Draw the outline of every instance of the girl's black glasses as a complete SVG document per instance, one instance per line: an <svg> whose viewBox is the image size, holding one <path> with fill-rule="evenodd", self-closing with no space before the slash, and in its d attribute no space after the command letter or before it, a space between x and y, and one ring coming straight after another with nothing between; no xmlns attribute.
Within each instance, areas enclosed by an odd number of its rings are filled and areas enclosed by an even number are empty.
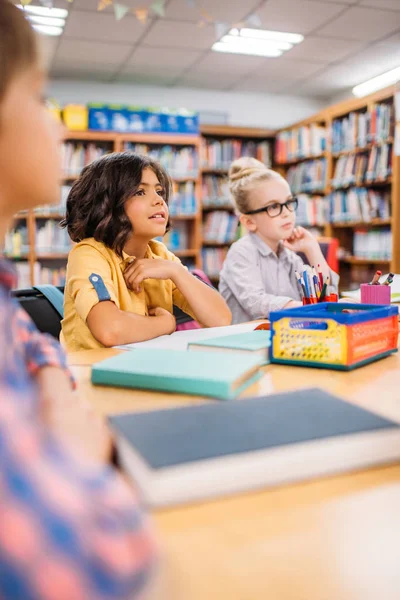
<svg viewBox="0 0 400 600"><path fill-rule="evenodd" d="M261 208L249 211L244 214L248 215L257 214L262 212L266 212L271 218L278 217L282 213L283 207L287 208L289 212L295 212L298 207L298 199L294 197L290 199L283 203L275 202Z"/></svg>

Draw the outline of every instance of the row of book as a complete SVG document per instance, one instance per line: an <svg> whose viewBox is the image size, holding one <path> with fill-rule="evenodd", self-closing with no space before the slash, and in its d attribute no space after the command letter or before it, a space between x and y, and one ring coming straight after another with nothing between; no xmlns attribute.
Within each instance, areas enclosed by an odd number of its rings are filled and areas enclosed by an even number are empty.
<svg viewBox="0 0 400 600"><path fill-rule="evenodd" d="M170 216L179 215L195 215L197 212L197 202L195 192L195 185L193 181L189 181L185 182L178 183L176 190L169 203L169 208Z"/></svg>
<svg viewBox="0 0 400 600"><path fill-rule="evenodd" d="M298 194L303 192L306 193L315 193L323 192L326 185L327 167L327 161L324 159L317 159L304 162L289 168L286 177L293 193Z"/></svg>
<svg viewBox="0 0 400 600"><path fill-rule="evenodd" d="M4 251L5 255L9 257L18 258L26 256L29 252L30 247L29 242L29 234L28 229L25 223L24 224L20 224L15 227L7 232L5 239Z"/></svg>
<svg viewBox="0 0 400 600"><path fill-rule="evenodd" d="M306 194L297 194L298 204L298 208L296 214L296 224L306 227L321 227L325 225L326 221L325 209L326 203L324 196L310 196Z"/></svg>
<svg viewBox="0 0 400 600"><path fill-rule="evenodd" d="M353 253L355 257L366 259L376 259L387 260L392 258L392 233L390 229L368 230L362 228L355 230L353 244Z"/></svg>
<svg viewBox="0 0 400 600"><path fill-rule="evenodd" d="M327 127L316 124L312 124L308 126L304 126L287 131L282 132L277 135L275 143L275 161L281 164L289 162L293 160L310 157L317 156L323 153L327 148Z"/></svg>
<svg viewBox="0 0 400 600"><path fill-rule="evenodd" d="M228 248L203 248L202 253L203 269L210 279L216 279L218 278L224 262L227 256Z"/></svg>
<svg viewBox="0 0 400 600"><path fill-rule="evenodd" d="M335 188L344 187L352 185L361 185L364 183L370 183L384 181L388 179L392 173L392 144L384 144L381 146L374 146L369 152L353 154L342 156L337 160L331 185Z"/></svg>
<svg viewBox="0 0 400 600"><path fill-rule="evenodd" d="M59 204L53 205L46 205L35 207L34 212L35 216L40 217L40 216L57 215L64 215L66 212L66 205L68 196L71 190L71 185L64 185L61 187L60 200Z"/></svg>
<svg viewBox="0 0 400 600"><path fill-rule="evenodd" d="M33 281L35 285L44 284L48 284L56 286L64 286L66 279L66 270L64 267L60 268L51 268L45 267L38 262L35 262L33 266ZM27 262L16 262L15 266L17 274L17 289L29 289L32 285L30 264Z"/></svg>
<svg viewBox="0 0 400 600"><path fill-rule="evenodd" d="M376 190L360 187L362 188L352 188L348 190L338 191L331 193L328 198L328 220L333 223L342 222L369 222L373 219L388 219L391 215L391 197L389 191Z"/></svg>
<svg viewBox="0 0 400 600"><path fill-rule="evenodd" d="M72 244L71 240L66 229L62 229L56 221L50 219L48 220L36 222L35 241L36 254L53 254L55 253L66 254L71 250Z"/></svg>
<svg viewBox="0 0 400 600"><path fill-rule="evenodd" d="M230 193L228 180L224 177L213 175L204 175L202 181L202 203L203 207L222 206L233 206L233 200Z"/></svg>
<svg viewBox="0 0 400 600"><path fill-rule="evenodd" d="M160 163L166 170L172 178L179 178L192 177L196 178L198 176L199 168L198 153L196 147L192 146L187 146L179 147L168 145L153 145L126 143L125 150L133 152L137 154L143 154L147 155L152 159Z"/></svg>
<svg viewBox="0 0 400 600"><path fill-rule="evenodd" d="M91 142L86 143L78 142L65 142L62 146L61 156L62 164L62 169L65 177L75 177L79 175L84 167L92 162L108 153L112 152L113 148L111 143L96 144Z"/></svg>
<svg viewBox="0 0 400 600"><path fill-rule="evenodd" d="M189 249L190 234L189 223L185 222L180 223L175 223L173 227L165 235L161 241L172 251Z"/></svg>
<svg viewBox="0 0 400 600"><path fill-rule="evenodd" d="M243 140L219 140L207 139L203 142L202 149L202 167L204 168L228 170L233 161L243 156L248 156L253 157L259 160L269 167L271 164L271 144L266 141L259 142Z"/></svg>
<svg viewBox="0 0 400 600"><path fill-rule="evenodd" d="M332 124L332 153L355 150L357 148L363 148L370 143L377 142L382 142L393 136L394 126L394 108L392 103L379 103L374 105L371 111L356 113L358 112L352 112L342 118L334 120Z"/></svg>
<svg viewBox="0 0 400 600"><path fill-rule="evenodd" d="M228 244L233 242L237 237L238 223L238 218L230 212L224 211L216 211L208 213L203 225L203 239L205 243Z"/></svg>

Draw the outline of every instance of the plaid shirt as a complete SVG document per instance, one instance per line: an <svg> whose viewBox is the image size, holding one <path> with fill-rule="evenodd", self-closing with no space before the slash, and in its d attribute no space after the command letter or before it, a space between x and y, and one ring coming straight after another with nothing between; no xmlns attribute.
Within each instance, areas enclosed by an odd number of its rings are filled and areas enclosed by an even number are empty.
<svg viewBox="0 0 400 600"><path fill-rule="evenodd" d="M39 333L29 318L9 297L9 290L15 286L15 276L8 263L0 261L0 600L98 600L131 599L139 597L153 566L154 543L144 516L131 489L108 467L95 467L76 463L57 442L41 423L34 375L41 366L50 365L66 368L65 356L56 341Z"/></svg>

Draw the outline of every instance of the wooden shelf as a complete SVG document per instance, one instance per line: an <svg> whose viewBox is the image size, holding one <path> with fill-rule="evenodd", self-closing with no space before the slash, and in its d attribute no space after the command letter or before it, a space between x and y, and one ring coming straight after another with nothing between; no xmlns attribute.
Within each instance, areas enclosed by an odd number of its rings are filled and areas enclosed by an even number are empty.
<svg viewBox="0 0 400 600"><path fill-rule="evenodd" d="M393 219L390 218L386 219L374 219L370 221L366 222L340 222L336 223L332 222L330 224L333 229L344 228L370 227L379 226L391 225Z"/></svg>
<svg viewBox="0 0 400 600"><path fill-rule="evenodd" d="M339 158L340 156L344 156L353 154L362 153L370 151L373 147L380 147L386 144L392 144L394 140L391 136L385 140L372 142L363 147L357 147L351 150L344 150L337 152L332 153L332 158Z"/></svg>
<svg viewBox="0 0 400 600"><path fill-rule="evenodd" d="M195 249L180 249L182 250L176 249L178 250L169 250L172 252L177 256L180 257L195 257L199 254L199 250Z"/></svg>
<svg viewBox="0 0 400 600"><path fill-rule="evenodd" d="M208 174L220 175L221 176L228 175L229 171L228 169L224 168L205 167L200 170L203 175Z"/></svg>
<svg viewBox="0 0 400 600"><path fill-rule="evenodd" d="M34 212L32 216L36 219L53 219L60 220L64 219L66 215L63 213L48 213L38 214Z"/></svg>
<svg viewBox="0 0 400 600"><path fill-rule="evenodd" d="M347 190L351 188L366 188L383 187L388 186L392 184L392 179L391 177L385 180L370 182L360 183L356 183L331 187L332 192L337 191L343 190Z"/></svg>
<svg viewBox="0 0 400 600"><path fill-rule="evenodd" d="M236 240L234 240L230 242L221 242L207 241L203 241L203 246L208 247L226 247L231 246L234 242Z"/></svg>
<svg viewBox="0 0 400 600"><path fill-rule="evenodd" d="M231 137L229 138L241 137L257 139L266 139L275 137L275 131L270 129L246 127L239 127L227 125L200 125L200 133L204 136Z"/></svg>
<svg viewBox="0 0 400 600"><path fill-rule="evenodd" d="M65 141L83 141L106 142L114 142L116 137L116 133L108 131L88 131L68 131L64 137Z"/></svg>
<svg viewBox="0 0 400 600"><path fill-rule="evenodd" d="M171 221L178 220L185 221L194 220L199 217L199 213L195 213L195 214L186 215L186 214L169 215Z"/></svg>
<svg viewBox="0 0 400 600"><path fill-rule="evenodd" d="M171 175L171 179L172 179L174 183L181 183L192 182L196 183L198 181L198 177L192 176L172 177Z"/></svg>
<svg viewBox="0 0 400 600"><path fill-rule="evenodd" d="M34 254L35 261L36 260L63 260L68 258L69 253L60 253L54 252L56 253L42 253Z"/></svg>
<svg viewBox="0 0 400 600"><path fill-rule="evenodd" d="M235 210L234 206L230 205L220 205L216 204L217 205L212 205L203 206L202 208L203 212L220 211L227 211L232 212Z"/></svg>
<svg viewBox="0 0 400 600"><path fill-rule="evenodd" d="M328 154L329 153L325 152L318 155L306 157L298 158L283 162L277 162L275 163L278 167L293 166L300 163L310 161L326 158L327 158Z"/></svg>
<svg viewBox="0 0 400 600"><path fill-rule="evenodd" d="M180 145L184 146L189 145L191 146L200 144L200 135L183 134L181 135L162 133L140 133L130 134L114 134L113 139L117 138L117 142L123 143L127 142L154 145Z"/></svg>
<svg viewBox="0 0 400 600"><path fill-rule="evenodd" d="M64 183L70 181L76 181L79 177L80 176L79 174L71 175L64 174L62 178L62 182Z"/></svg>
<svg viewBox="0 0 400 600"><path fill-rule="evenodd" d="M354 265L385 264L390 264L392 260L388 259L382 259L370 258L372 259L353 257L355 256L350 256L342 259L338 259L342 262Z"/></svg>

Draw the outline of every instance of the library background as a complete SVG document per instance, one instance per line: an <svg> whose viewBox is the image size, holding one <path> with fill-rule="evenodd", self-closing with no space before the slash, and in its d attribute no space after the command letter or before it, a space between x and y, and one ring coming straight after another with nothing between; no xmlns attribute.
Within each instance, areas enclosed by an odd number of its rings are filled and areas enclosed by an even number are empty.
<svg viewBox="0 0 400 600"><path fill-rule="evenodd" d="M211 0L167 0L115 3L110 0L60 0L52 4L29 3L23 8L40 34L50 71L49 110L66 125L62 152L63 182L59 206L44 206L15 216L14 228L8 232L4 254L16 261L20 288L42 283L64 284L67 256L72 244L66 231L60 228L69 191L84 166L104 154L124 150L148 154L160 161L173 178L174 192L170 204L172 228L163 241L190 268L202 268L215 285L230 245L242 234L229 191L227 176L230 163L239 156L254 156L286 177L299 204L296 223L310 229L334 253L333 262L338 266L342 290L356 288L378 269L400 273L400 74L400 0L346 0L335 2L320 0L272 0L243 2L224 0L216 6Z"/></svg>

